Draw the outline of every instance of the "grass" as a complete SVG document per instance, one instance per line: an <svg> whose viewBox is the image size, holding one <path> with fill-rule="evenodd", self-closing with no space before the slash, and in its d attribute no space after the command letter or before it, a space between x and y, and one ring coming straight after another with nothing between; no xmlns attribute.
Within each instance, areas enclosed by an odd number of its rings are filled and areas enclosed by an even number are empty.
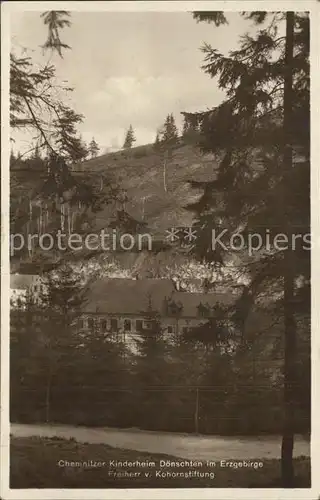
<svg viewBox="0 0 320 500"><path fill-rule="evenodd" d="M105 185L109 180L114 184L120 186L127 194L128 200L125 206L126 211L135 219L145 223L154 240L164 241L167 228L182 226L190 226L194 218L194 214L184 208L187 204L197 200L203 190L193 188L188 184L189 180L207 181L215 178L217 163L213 160L212 155L201 155L198 149L190 145L179 144L173 152L173 156L167 164L166 173L167 190L165 191L163 181L163 161L162 154L155 150L151 144L100 156L83 163L81 167L84 171L76 171L73 175L80 181L94 185L100 188L101 179L105 177ZM28 200L37 196L41 190L45 177L37 172L31 172L27 170L12 170L11 175L11 202L21 206L21 199ZM103 206L100 211L94 214L94 220L90 220L90 232L96 232L109 227L118 209L122 208L121 203L110 203ZM36 247L34 258L40 261L51 262L56 259L54 252L48 251L43 252ZM79 259L98 254L98 252L89 252L84 249L78 252L70 252L70 256ZM130 252L125 251L122 257L125 268L129 268ZM24 217L20 222L23 227L18 230L23 233L26 229L29 219ZM19 270L21 264L20 259L12 259ZM50 215L50 223L57 218L53 211ZM52 230L50 224L45 232ZM33 232L37 233L36 224ZM34 208L33 214L35 218L36 213Z"/></svg>
<svg viewBox="0 0 320 500"><path fill-rule="evenodd" d="M188 466L160 468L160 460L166 460L182 462L185 460L163 455L153 455L146 453L122 449L116 449L106 445L77 443L74 439L66 440L58 438L11 438L10 463L10 488L102 488L207 488L264 488L281 487L279 480L280 474L280 460L252 460L252 462L262 462L263 466L259 468L237 469L222 467L217 460L215 465L208 465L203 460L203 466ZM310 459L305 457L295 459L296 487L303 488L310 488ZM158 470L162 472L182 472L197 471L201 473L214 473L214 478L205 477L183 478L157 477ZM146 465L140 467L118 466L111 461L126 461L155 462L155 466L150 467ZM92 461L97 467L71 466L59 466L59 461L76 462ZM129 478L118 475L130 472L136 475ZM98 466L97 462L105 462Z"/></svg>
<svg viewBox="0 0 320 500"><path fill-rule="evenodd" d="M126 208L131 215L140 221L143 216L154 232L161 227L161 231L172 225L188 225L192 220L192 215L183 209L184 205L202 192L190 188L187 183L190 179L203 180L210 180L215 177L216 163L212 159L212 155L201 155L198 149L190 145L181 144L176 147L170 160L167 164L167 191L164 190L163 179L163 161L162 154L154 150L152 145L143 146L104 155L87 161L82 164L81 171L74 172L75 178L90 180L90 183L100 185L101 177L107 177L126 191L129 199ZM45 176L37 172L33 173L28 170L16 170L11 171L11 195L13 200L17 200L21 197L35 196L41 188ZM106 227L114 210L109 207L104 207L96 216L96 228Z"/></svg>

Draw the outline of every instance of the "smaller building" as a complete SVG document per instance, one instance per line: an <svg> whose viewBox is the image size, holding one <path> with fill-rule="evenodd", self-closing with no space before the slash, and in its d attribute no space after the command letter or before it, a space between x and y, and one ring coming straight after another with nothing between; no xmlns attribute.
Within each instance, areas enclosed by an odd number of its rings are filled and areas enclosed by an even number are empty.
<svg viewBox="0 0 320 500"><path fill-rule="evenodd" d="M10 279L10 283L11 295L10 300L12 307L17 307L23 305L27 299L28 296L32 296L33 300L37 302L44 290L44 285L39 275L31 274L20 274L11 274Z"/></svg>

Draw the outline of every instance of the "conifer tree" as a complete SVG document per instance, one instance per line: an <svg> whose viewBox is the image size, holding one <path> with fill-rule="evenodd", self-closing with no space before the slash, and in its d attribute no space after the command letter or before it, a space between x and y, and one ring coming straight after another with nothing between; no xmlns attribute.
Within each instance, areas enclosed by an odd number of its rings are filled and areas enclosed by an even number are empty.
<svg viewBox="0 0 320 500"><path fill-rule="evenodd" d="M166 147L168 147L172 146L177 143L178 139L178 132L173 114L171 113L172 114L168 114L164 123L163 128L161 134L161 140L162 144Z"/></svg>
<svg viewBox="0 0 320 500"><path fill-rule="evenodd" d="M258 297L267 296L275 315L284 324L284 416L282 448L282 483L284 487L294 487L293 448L296 420L295 414L299 382L296 377L296 365L300 331L297 327L297 319L310 315L310 258L308 246L293 241L293 233L304 235L310 233L309 194L310 156L309 139L309 19L306 13L281 13L252 12L241 14L256 23L257 33L243 36L238 49L225 56L206 43L203 48L205 56L204 71L211 77L218 77L219 86L227 91L227 97L220 105L208 112L195 114L201 123L200 145L204 151L216 154L218 164L217 180L201 184L205 192L200 201L189 208L196 213L197 223L203 230L194 247L195 254L201 259L213 261L219 257L220 265L230 247L231 235L241 231L245 244L244 251L248 251L249 234L259 234L263 240L259 251L242 266L249 281L239 301L236 317L245 337L247 317ZM228 21L222 12L193 14L198 21L214 22L217 26ZM220 222L228 232L216 250L212 249L212 231L217 230ZM273 243L278 234L285 234L286 246L274 246L266 252L266 229ZM282 27L286 32L281 35Z"/></svg>
<svg viewBox="0 0 320 500"><path fill-rule="evenodd" d="M52 154L59 155L67 162L73 162L83 157L85 148L76 130L77 125L83 121L83 116L70 108L59 96L61 89L67 92L72 90L69 86L56 84L56 70L53 64L48 64L39 69L35 67L30 57L19 57L12 51L10 55L10 125L13 130L30 128L37 133L37 138ZM43 46L43 50L55 51L63 58L63 49L71 48L60 40L60 30L71 25L68 18L70 14L66 11L49 11L40 15L48 29L47 39Z"/></svg>
<svg viewBox="0 0 320 500"><path fill-rule="evenodd" d="M160 130L157 135L157 142L154 147L160 152L162 157L163 173L163 186L165 191L167 191L167 167L168 163L172 160L173 150L178 142L178 132L173 114L172 113L167 115L166 119L163 126Z"/></svg>
<svg viewBox="0 0 320 500"><path fill-rule="evenodd" d="M11 328L12 356L12 373L18 370L19 378L13 375L12 400L12 411L19 412L19 395L26 402L25 415L30 420L35 412L40 420L48 422L53 420L58 415L63 419L67 414L61 410L67 406L63 394L66 379L72 385L76 370L81 368L76 361L76 355L82 340L78 334L76 321L81 306L84 302L84 293L83 286L78 277L67 264L60 268L45 275L40 283L41 289L36 295L29 293L19 307L13 309ZM25 352L25 339L28 339L29 347Z"/></svg>
<svg viewBox="0 0 320 500"><path fill-rule="evenodd" d="M183 118L183 122L182 137L188 142L193 143L197 143L199 139L199 135L200 125L199 120L196 115L192 114L193 113L182 112Z"/></svg>
<svg viewBox="0 0 320 500"><path fill-rule="evenodd" d="M46 421L51 420L51 395L53 386L55 382L61 380L61 375L64 370L68 370L77 346L82 342L77 333L77 325L76 321L78 317L82 306L85 302L85 290L80 278L69 264L65 264L58 268L48 273L43 280L42 288L42 292L40 296L43 316L45 318L42 330L43 343L45 348L41 355L41 359L46 362L47 366L46 379Z"/></svg>
<svg viewBox="0 0 320 500"><path fill-rule="evenodd" d="M100 149L97 143L93 137L89 145L89 153L91 154L91 158L93 158L97 157L98 153L99 153Z"/></svg>
<svg viewBox="0 0 320 500"><path fill-rule="evenodd" d="M166 418L161 410L166 404L168 393L168 361L167 357L168 353L168 347L163 329L156 313L152 311L152 303L145 317L148 322L148 326L142 329L137 343L138 349L138 354L136 359L135 376L135 383L137 398L137 420L146 428L163 428Z"/></svg>
<svg viewBox="0 0 320 500"><path fill-rule="evenodd" d="M131 148L136 140L134 133L134 131L132 125L130 125L128 130L126 134L125 140L123 146L124 150L125 149Z"/></svg>
<svg viewBox="0 0 320 500"><path fill-rule="evenodd" d="M62 58L62 49L71 49L68 45L62 42L60 36L60 30L71 25L69 20L70 14L68 11L46 11L41 14L44 23L48 28L47 39L43 46L43 50L51 50L52 52L56 51Z"/></svg>

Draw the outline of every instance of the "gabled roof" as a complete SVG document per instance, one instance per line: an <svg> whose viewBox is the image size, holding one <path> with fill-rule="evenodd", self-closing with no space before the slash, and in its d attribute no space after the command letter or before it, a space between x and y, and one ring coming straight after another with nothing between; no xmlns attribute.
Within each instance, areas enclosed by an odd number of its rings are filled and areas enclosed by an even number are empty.
<svg viewBox="0 0 320 500"><path fill-rule="evenodd" d="M212 307L219 303L224 306L230 305L235 302L235 297L233 295L225 293L202 293L180 292L175 292L172 296L172 300L176 303L181 303L183 307L182 311L181 316L197 317L199 314L198 307L201 303L205 307L207 306Z"/></svg>
<svg viewBox="0 0 320 500"><path fill-rule="evenodd" d="M198 307L200 303L214 305L218 302L222 303L226 305L234 301L234 296L228 294L179 292L175 290L173 282L167 279L144 279L138 280L115 278L117 279L101 279L93 283L89 289L86 303L82 312L92 313L123 314L139 314L148 311L151 304L152 310L165 315L165 299L170 299L176 303L181 303L183 308L180 316L198 317Z"/></svg>
<svg viewBox="0 0 320 500"><path fill-rule="evenodd" d="M34 284L40 279L39 275L25 274L11 274L10 277L10 286L12 290L26 290Z"/></svg>
<svg viewBox="0 0 320 500"><path fill-rule="evenodd" d="M171 280L161 279L147 279L139 280L116 278L104 278L94 282L90 287L88 294L88 299L84 308L84 312L98 312L119 314L123 313L132 314L137 314L142 311L146 311L151 300L153 309L157 310L161 308L165 296L170 296L174 291L174 285Z"/></svg>

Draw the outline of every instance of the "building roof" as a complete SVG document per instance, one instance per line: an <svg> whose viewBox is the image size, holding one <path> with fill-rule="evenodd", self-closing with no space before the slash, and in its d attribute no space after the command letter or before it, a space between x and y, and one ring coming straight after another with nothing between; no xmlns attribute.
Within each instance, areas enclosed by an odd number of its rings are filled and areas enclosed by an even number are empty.
<svg viewBox="0 0 320 500"><path fill-rule="evenodd" d="M10 277L10 286L12 290L26 290L39 280L39 275L23 274L11 274Z"/></svg>
<svg viewBox="0 0 320 500"><path fill-rule="evenodd" d="M225 306L231 305L235 301L235 297L230 294L224 293L203 293L181 292L174 292L172 296L172 300L176 303L181 303L183 307L181 316L197 317L199 314L198 307L201 303L205 308L206 306L213 307L219 303Z"/></svg>
<svg viewBox="0 0 320 500"><path fill-rule="evenodd" d="M234 297L228 294L179 292L175 290L174 284L171 280L165 279L145 279L137 280L117 278L115 279L101 279L93 283L89 289L86 303L82 312L93 313L122 314L140 314L147 311L151 304L152 310L165 315L165 299L170 299L177 304L180 303L183 307L181 314L182 317L198 317L198 307L201 302L204 305L208 303L212 306L218 303L230 304L234 301Z"/></svg>

